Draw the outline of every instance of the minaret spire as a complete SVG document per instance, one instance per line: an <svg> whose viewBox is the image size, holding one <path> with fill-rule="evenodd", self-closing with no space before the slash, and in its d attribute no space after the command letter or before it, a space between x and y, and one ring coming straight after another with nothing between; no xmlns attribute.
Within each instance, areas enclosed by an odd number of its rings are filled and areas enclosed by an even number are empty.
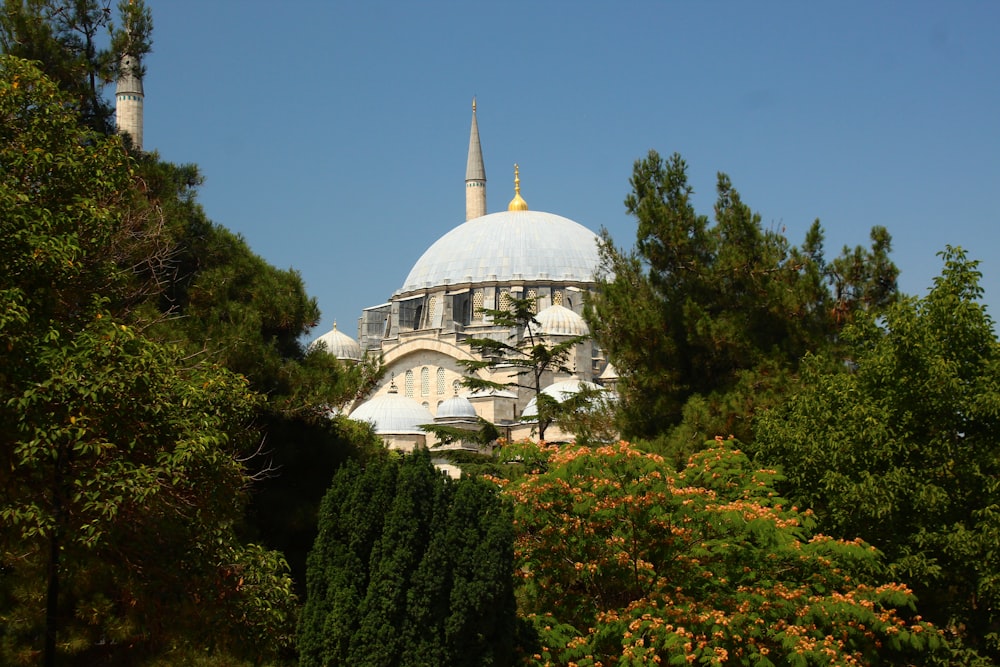
<svg viewBox="0 0 1000 667"><path fill-rule="evenodd" d="M486 178L478 127L476 112L476 98L474 97L472 103L472 119L466 177L466 221L486 215Z"/></svg>
<svg viewBox="0 0 1000 667"><path fill-rule="evenodd" d="M138 57L127 53L121 55L119 76L116 88L116 128L119 133L126 133L130 135L134 147L142 151L143 139L143 114L144 94L141 73L141 65ZM127 25L125 29L131 33L132 25Z"/></svg>

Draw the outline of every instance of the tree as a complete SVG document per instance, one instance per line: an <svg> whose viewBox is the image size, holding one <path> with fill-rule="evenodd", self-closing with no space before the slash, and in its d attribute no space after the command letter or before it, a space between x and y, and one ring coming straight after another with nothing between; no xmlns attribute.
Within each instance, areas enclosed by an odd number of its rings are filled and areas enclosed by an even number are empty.
<svg viewBox="0 0 1000 667"><path fill-rule="evenodd" d="M826 665L943 663L950 655L940 631L913 614L914 597L906 587L883 579L876 550L860 540L837 540L813 533L810 513L789 505L774 492L775 471L754 468L732 442L719 439L694 456L679 474L665 458L642 452L624 442L600 447L524 445L526 459L547 458L547 470L509 483L504 492L513 500L517 530L515 552L520 612L532 622L537 633L537 645L527 647L526 664L579 666L673 664Z"/></svg>
<svg viewBox="0 0 1000 667"><path fill-rule="evenodd" d="M554 372L571 373L566 363L574 347L585 340L588 336L577 336L554 344L546 340L535 317L535 299L519 299L513 298L508 309L484 309L483 313L499 328L511 330L507 339L485 337L467 338L464 342L477 352L481 359L458 361L471 374L463 380L464 386L477 390L490 389L500 390L513 388L527 390L536 400L539 439L544 440L547 427L556 419L560 412L559 401L542 392L545 381ZM509 379L502 381L484 379L474 373L482 370L505 373Z"/></svg>
<svg viewBox="0 0 1000 667"><path fill-rule="evenodd" d="M1000 656L996 633L1000 624L1000 491L1000 450L996 445L1000 422L1000 350L991 319L979 300L982 295L977 266L960 248L943 251L944 269L925 298L903 299L879 317L859 317L843 334L850 362L811 357L804 370L802 387L783 408L762 415L755 450L760 461L779 464L788 480L782 486L795 501L814 507L821 528L834 536L859 535L886 553L892 575L915 589L926 616L997 660Z"/></svg>
<svg viewBox="0 0 1000 667"><path fill-rule="evenodd" d="M43 72L70 96L80 119L88 127L103 134L110 134L114 130L111 120L114 109L104 98L103 90L106 85L118 79L123 58L130 56L135 63L151 51L152 17L143 0L120 0L118 7L120 24L116 29L109 3L95 0L4 0L3 12L0 16L0 46L6 54L38 62Z"/></svg>
<svg viewBox="0 0 1000 667"><path fill-rule="evenodd" d="M291 618L293 598L280 555L240 543L233 529L242 512L247 477L239 453L255 448L256 435L248 426L259 399L242 378L216 366L187 359L177 349L155 342L110 308L132 292L130 271L116 264L114 251L134 196L134 165L117 137L104 137L81 124L71 100L29 63L3 55L0 60L0 313L0 457L0 572L0 612L4 621L0 651L5 663L55 663L57 652L84 665L112 656L132 662L186 643L238 651L278 649ZM278 641L262 648L252 640L266 626Z"/></svg>
<svg viewBox="0 0 1000 667"><path fill-rule="evenodd" d="M304 591L306 554L315 539L317 509L337 467L350 457L364 457L383 445L346 419L331 418L331 413L381 374L379 359L368 359L355 366L345 364L320 349L307 350L301 342L320 317L315 299L309 297L297 271L276 269L251 250L242 238L209 220L194 197L200 179L194 166L178 167L160 162L148 153L140 159L141 174L147 190L139 206L151 206L163 216L169 257L154 267L136 263L154 286L135 310L148 335L180 346L193 358L205 359L246 377L249 387L267 398L259 404L254 421L262 437L247 456L260 447L261 455L246 463L256 478L244 532L248 538L284 552L300 592Z"/></svg>
<svg viewBox="0 0 1000 667"><path fill-rule="evenodd" d="M508 507L501 502L496 487L472 477L453 482L434 470L426 450L402 457L388 454L386 460L363 469L351 462L338 472L320 510L320 533L309 557L308 592L299 633L301 665L455 665L510 665L515 615L511 567L513 534Z"/></svg>
<svg viewBox="0 0 1000 667"><path fill-rule="evenodd" d="M781 231L762 228L760 216L746 206L726 175L719 173L713 225L693 208L685 161L676 154L665 160L654 151L635 164L626 209L638 219L636 246L628 252L618 249L605 232L599 245L602 265L597 295L588 303L587 318L593 334L619 372L623 434L648 438L666 435L683 451L717 433L734 434L746 442L752 439L751 416L757 408L779 402L804 353L837 343L838 331L859 311L878 310L895 298L897 272L888 257L892 242L884 228L872 229L872 249L857 248L828 264L823 258L823 233L816 221L800 248L792 247Z"/></svg>

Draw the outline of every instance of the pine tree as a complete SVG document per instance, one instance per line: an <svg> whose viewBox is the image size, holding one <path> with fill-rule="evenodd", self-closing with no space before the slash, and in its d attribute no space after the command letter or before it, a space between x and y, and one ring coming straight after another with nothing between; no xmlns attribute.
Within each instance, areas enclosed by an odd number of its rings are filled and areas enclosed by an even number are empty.
<svg viewBox="0 0 1000 667"><path fill-rule="evenodd" d="M623 252L604 234L600 246L602 276L596 296L589 302L586 317L594 335L618 371L623 436L652 438L663 437L682 450L717 434L733 434L748 443L752 438L752 413L781 401L804 354L837 345L839 331L859 312L878 311L895 299L897 270L888 258L892 240L883 228L872 229L872 248L844 249L843 255L828 264L823 258L823 234L817 220L800 248L791 245L781 230L763 228L760 217L745 204L726 175L718 174L714 224L694 210L686 163L676 154L665 160L654 151L635 164L625 208L638 219L635 248Z"/></svg>

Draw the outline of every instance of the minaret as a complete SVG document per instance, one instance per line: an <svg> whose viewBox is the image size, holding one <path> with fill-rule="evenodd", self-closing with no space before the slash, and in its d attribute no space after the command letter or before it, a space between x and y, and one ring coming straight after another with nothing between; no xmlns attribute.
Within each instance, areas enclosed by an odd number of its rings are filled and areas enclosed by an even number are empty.
<svg viewBox="0 0 1000 667"><path fill-rule="evenodd" d="M476 113L476 101L473 97L472 108L472 119L466 178L466 221L486 215L486 177L479 135Z"/></svg>
<svg viewBox="0 0 1000 667"><path fill-rule="evenodd" d="M116 88L116 128L119 134L126 133L130 135L134 148L142 151L143 139L143 110L144 96L142 80L140 74L140 64L137 57L126 54L121 57L119 77Z"/></svg>

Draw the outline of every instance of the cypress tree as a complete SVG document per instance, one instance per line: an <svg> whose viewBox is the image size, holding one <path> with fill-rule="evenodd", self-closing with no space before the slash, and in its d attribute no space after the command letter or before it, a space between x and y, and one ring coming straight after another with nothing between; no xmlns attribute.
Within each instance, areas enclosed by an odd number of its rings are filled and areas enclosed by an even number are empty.
<svg viewBox="0 0 1000 667"><path fill-rule="evenodd" d="M479 479L450 480L435 469L426 450L399 458L391 457L363 469L352 463L337 475L321 506L319 534L308 562L308 596L300 627L299 646L302 665L424 666L433 665L510 665L515 621L512 573L513 531L509 509L502 505L497 488Z"/></svg>

